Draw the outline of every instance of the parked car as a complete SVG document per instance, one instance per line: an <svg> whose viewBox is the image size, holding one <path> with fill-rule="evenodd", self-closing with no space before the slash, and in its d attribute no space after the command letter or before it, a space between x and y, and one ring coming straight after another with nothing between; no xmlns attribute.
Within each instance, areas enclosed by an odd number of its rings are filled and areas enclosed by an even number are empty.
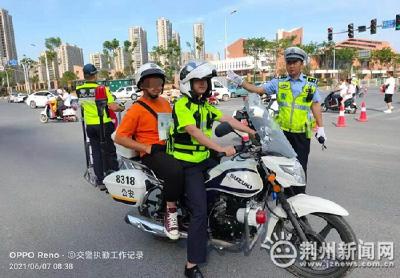
<svg viewBox="0 0 400 278"><path fill-rule="evenodd" d="M118 90L112 93L114 100L119 99L130 99L135 100L141 96L142 96L142 92L136 92L137 88L135 85L131 85L133 86L127 86L119 88Z"/></svg>
<svg viewBox="0 0 400 278"><path fill-rule="evenodd" d="M53 92L45 91L39 91L31 94L26 98L25 103L33 109L37 107L45 107L45 106L47 102L50 97L55 97L58 95L57 94L54 90Z"/></svg>
<svg viewBox="0 0 400 278"><path fill-rule="evenodd" d="M228 101L231 97L231 92L218 80L213 78L211 84L212 82L212 90L213 96L214 96L219 100Z"/></svg>
<svg viewBox="0 0 400 278"><path fill-rule="evenodd" d="M243 97L247 96L249 92L245 89L241 87L235 87L231 85L229 88L232 97ZM257 86L258 86L262 84L262 82L257 82L253 84Z"/></svg>
<svg viewBox="0 0 400 278"><path fill-rule="evenodd" d="M24 102L27 97L28 97L27 94L14 92L10 94L8 98L8 102L11 103L19 103Z"/></svg>

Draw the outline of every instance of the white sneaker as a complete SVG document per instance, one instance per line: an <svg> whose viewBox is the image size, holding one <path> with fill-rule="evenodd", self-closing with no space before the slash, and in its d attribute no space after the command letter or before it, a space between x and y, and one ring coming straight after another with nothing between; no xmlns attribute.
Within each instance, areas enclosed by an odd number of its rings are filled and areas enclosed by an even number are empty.
<svg viewBox="0 0 400 278"><path fill-rule="evenodd" d="M389 109L382 111L385 113L391 113L393 112Z"/></svg>
<svg viewBox="0 0 400 278"><path fill-rule="evenodd" d="M391 110L395 109L393 108L395 107L391 106Z"/></svg>
<svg viewBox="0 0 400 278"><path fill-rule="evenodd" d="M164 218L164 232L169 238L173 240L177 240L180 236L178 228L178 222L177 215L178 217L177 209L175 208L167 208Z"/></svg>

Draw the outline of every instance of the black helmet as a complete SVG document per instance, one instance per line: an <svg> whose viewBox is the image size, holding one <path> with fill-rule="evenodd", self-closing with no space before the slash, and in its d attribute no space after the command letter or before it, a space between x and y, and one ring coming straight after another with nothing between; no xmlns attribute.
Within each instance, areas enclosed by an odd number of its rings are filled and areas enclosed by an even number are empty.
<svg viewBox="0 0 400 278"><path fill-rule="evenodd" d="M97 74L98 70L97 69L94 65L89 63L89 64L84 65L83 70L84 75L88 75L91 76Z"/></svg>

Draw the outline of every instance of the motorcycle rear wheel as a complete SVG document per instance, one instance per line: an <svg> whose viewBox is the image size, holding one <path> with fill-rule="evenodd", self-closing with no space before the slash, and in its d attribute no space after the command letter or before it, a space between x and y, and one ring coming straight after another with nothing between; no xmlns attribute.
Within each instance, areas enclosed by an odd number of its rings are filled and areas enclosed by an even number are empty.
<svg viewBox="0 0 400 278"><path fill-rule="evenodd" d="M322 277L329 277L331 278L342 277L349 273L353 269L354 265L352 265L358 256L356 247L354 257L347 260L341 260L337 258L330 261L325 260L313 261L300 260L300 254L299 249L301 241L296 235L294 230L289 221L279 221L274 231L275 235L285 235L285 239L287 239L287 235L291 234L293 236L289 240L297 250L297 257L294 263L285 269L293 274L300 277L307 277L311 278ZM335 215L323 213L315 213L306 216L306 221L310 226L313 232L305 233L310 243L317 242L317 246L321 247L323 242L328 243L332 243L333 234L330 231L334 229L339 237L339 242L334 241L335 245L335 249L341 243L350 243L354 242L357 246L357 239L352 229L343 217ZM288 262L288 259L275 259L280 263ZM325 224L317 225L318 222L314 218L322 220ZM321 230L316 226L324 226ZM326 267L325 269L315 269L321 267L319 268ZM316 253L320 257L320 251ZM336 252L333 256L337 256Z"/></svg>
<svg viewBox="0 0 400 278"><path fill-rule="evenodd" d="M44 114L41 114L40 117L40 122L45 123L49 122L48 121L48 116Z"/></svg>

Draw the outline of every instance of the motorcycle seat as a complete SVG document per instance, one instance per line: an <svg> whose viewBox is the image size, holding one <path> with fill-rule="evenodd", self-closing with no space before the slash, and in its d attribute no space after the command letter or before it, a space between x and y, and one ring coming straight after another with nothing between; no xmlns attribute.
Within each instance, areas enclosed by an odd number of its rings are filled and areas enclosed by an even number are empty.
<svg viewBox="0 0 400 278"><path fill-rule="evenodd" d="M132 149L127 148L116 143L115 142L115 132L116 134L115 130L111 135L111 138L114 142L114 146L115 144L117 154L127 159L137 159L137 161L140 161L140 158L139 153Z"/></svg>

